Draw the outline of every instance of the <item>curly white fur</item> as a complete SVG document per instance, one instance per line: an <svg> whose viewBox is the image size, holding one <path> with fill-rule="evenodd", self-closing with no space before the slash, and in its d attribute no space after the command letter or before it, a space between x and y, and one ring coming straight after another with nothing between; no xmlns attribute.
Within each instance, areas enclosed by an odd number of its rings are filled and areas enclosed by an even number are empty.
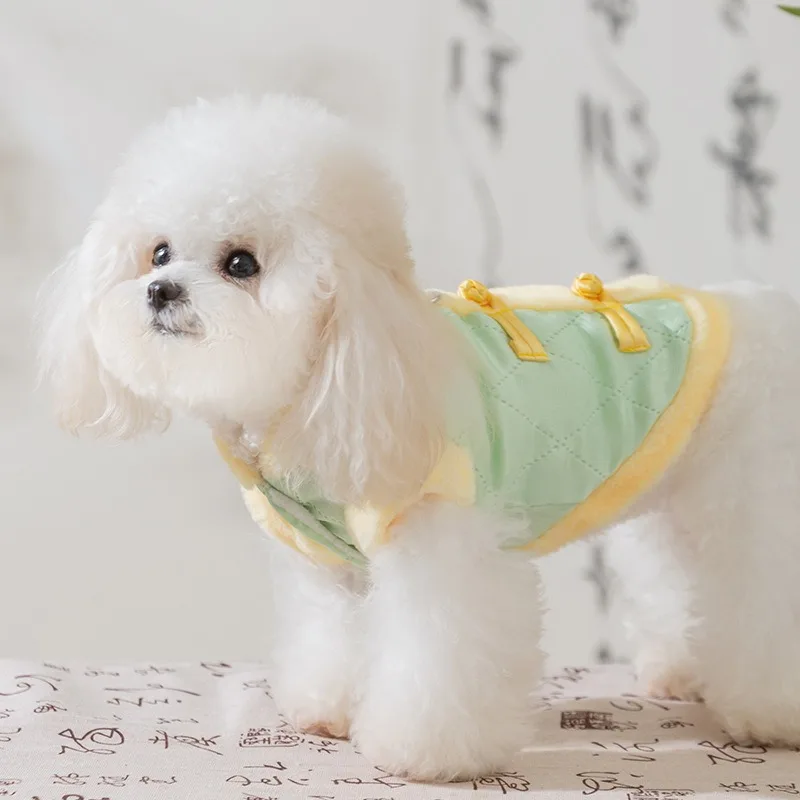
<svg viewBox="0 0 800 800"><path fill-rule="evenodd" d="M59 417L67 428L123 438L166 425L173 410L197 415L242 453L268 438L271 454L286 474L313 472L326 494L336 502L388 501L420 485L442 450L444 402L456 394L467 404L475 393L465 353L414 282L399 193L373 156L344 123L309 101L271 96L255 102L237 98L176 111L139 141L125 160L81 245L57 274L43 311L42 373L54 386ZM497 545L514 535L517 522L429 500L411 510L370 564L368 581L350 568L318 568L276 543L272 560L276 602L273 689L286 715L301 729L353 737L373 763L417 779L473 777L504 765L528 737L527 702L538 676L539 588L533 563ZM653 690L685 695L698 689L736 737L800 743L797 628L800 594L793 588L799 431L793 408L800 389L800 370L790 351L800 332L798 309L772 293L747 289L733 302L739 331L725 385L689 451L634 513L651 512L658 525L633 522L618 543L618 561L630 579L645 678ZM158 279L181 287L182 300L160 310L148 303L148 287ZM226 274L227 259L238 250L253 254L261 269L249 278ZM153 266L154 250L168 244L168 262Z"/></svg>
<svg viewBox="0 0 800 800"><path fill-rule="evenodd" d="M651 691L692 699L701 696L737 741L800 745L800 595L797 582L800 542L797 529L800 518L800 421L796 410L800 389L800 364L793 350L800 337L800 311L792 298L768 288L745 284L714 289L729 301L735 325L732 353L716 400L685 453L655 489L631 513L632 520L609 534L614 560L631 603L631 625L638 643L639 663ZM645 510L657 516L655 525L646 517L632 518Z"/></svg>

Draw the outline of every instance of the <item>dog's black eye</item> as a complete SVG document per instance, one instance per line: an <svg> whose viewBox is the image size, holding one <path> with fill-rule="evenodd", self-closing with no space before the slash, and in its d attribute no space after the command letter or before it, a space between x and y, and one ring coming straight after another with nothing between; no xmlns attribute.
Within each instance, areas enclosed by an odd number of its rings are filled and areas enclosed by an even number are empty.
<svg viewBox="0 0 800 800"><path fill-rule="evenodd" d="M171 251L170 247L167 243L163 242L156 246L153 252L152 259L152 264L157 267L166 265L171 259Z"/></svg>
<svg viewBox="0 0 800 800"><path fill-rule="evenodd" d="M255 256L246 250L235 250L228 256L223 265L223 271L231 277L242 280L252 277L258 273L260 268Z"/></svg>

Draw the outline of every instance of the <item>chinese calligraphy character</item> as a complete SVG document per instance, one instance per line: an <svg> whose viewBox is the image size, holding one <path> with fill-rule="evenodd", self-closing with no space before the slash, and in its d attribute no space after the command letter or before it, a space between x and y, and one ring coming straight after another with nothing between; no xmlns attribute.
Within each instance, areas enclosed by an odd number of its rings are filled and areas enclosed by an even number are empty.
<svg viewBox="0 0 800 800"><path fill-rule="evenodd" d="M134 669L134 673L138 675L145 676L149 674L158 675L175 673L177 669L170 667L159 667L150 665L152 666L142 667Z"/></svg>
<svg viewBox="0 0 800 800"><path fill-rule="evenodd" d="M224 677L226 673L225 670L229 670L233 668L230 664L223 662L218 662L214 663L210 662L201 662L200 667L206 670L214 677Z"/></svg>
<svg viewBox="0 0 800 800"><path fill-rule="evenodd" d="M657 744L659 740L654 740L652 744L648 743L637 743L630 745L626 745L615 742L610 746L599 742L593 742L591 743L603 750L610 750L616 747L627 754L621 759L622 761L653 762L657 760L651 755L647 755L655 752L653 745Z"/></svg>
<svg viewBox="0 0 800 800"><path fill-rule="evenodd" d="M465 175L483 236L483 245L479 250L477 269L487 285L497 285L498 269L502 254L502 225L485 164L502 145L506 130L507 80L510 69L520 60L520 50L507 33L498 25L493 13L494 4L486 0L462 0L461 7L466 11L456 20L464 26L449 42L449 72L447 98L448 121L453 138L464 163Z"/></svg>
<svg viewBox="0 0 800 800"><path fill-rule="evenodd" d="M646 96L636 84L616 63L617 49L635 21L637 6L633 0L587 0L589 11L605 32L605 36L594 35L591 40L599 64L607 79L602 89L580 93L578 105L579 141L580 155L590 200L587 217L591 236L606 255L627 274L643 271L646 265L643 250L626 219L613 211L617 197L634 209L642 209L650 204L652 178L659 159L658 141L648 122L649 103ZM592 549L593 562L589 578L597 585L599 613L607 617L609 598L608 581L601 544ZM601 663L615 661L609 642L600 641L595 658ZM594 24L591 29L596 32L598 25Z"/></svg>
<svg viewBox="0 0 800 800"><path fill-rule="evenodd" d="M736 236L741 237L749 228L763 238L770 237L772 212L766 195L775 183L775 176L771 171L759 166L756 162L765 137L774 120L777 107L777 99L761 87L757 69L748 69L736 81L728 99L737 120L731 144L728 148L717 142L711 142L710 151L715 161L729 172L730 226Z"/></svg>
<svg viewBox="0 0 800 800"><path fill-rule="evenodd" d="M80 775L76 773L70 773L65 775L54 775L52 783L55 785L82 786L87 784L89 775Z"/></svg>
<svg viewBox="0 0 800 800"><path fill-rule="evenodd" d="M159 705L170 704L170 698L146 698L142 697L136 698L122 698L114 697L107 700L105 703L118 706L125 704L142 708L147 705ZM183 702L179 699L172 701L178 703Z"/></svg>
<svg viewBox="0 0 800 800"><path fill-rule="evenodd" d="M247 732L241 735L239 743L240 748L295 747L304 742L304 738L300 735L290 730L286 731L264 728L250 728Z"/></svg>
<svg viewBox="0 0 800 800"><path fill-rule="evenodd" d="M67 710L67 709L57 703L47 702L49 703L41 702L33 709L33 713L37 714L63 712Z"/></svg>
<svg viewBox="0 0 800 800"><path fill-rule="evenodd" d="M664 720L660 723L660 727L664 729L670 729L679 728L694 727L694 723L692 723L679 719L668 719Z"/></svg>
<svg viewBox="0 0 800 800"><path fill-rule="evenodd" d="M745 32L744 17L747 12L747 0L724 0L721 7L720 12L723 22L730 31L735 34L741 34Z"/></svg>
<svg viewBox="0 0 800 800"><path fill-rule="evenodd" d="M616 42L620 41L625 31L630 25L634 19L636 8L634 0L588 0L589 8L601 18L607 26L610 38Z"/></svg>
<svg viewBox="0 0 800 800"><path fill-rule="evenodd" d="M217 742L221 735L206 737L198 737L187 735L175 735L169 734L162 730L157 730L156 735L148 741L154 744L163 744L164 749L168 749L173 742L184 745L210 753L221 756L223 754L214 748L219 746Z"/></svg>
<svg viewBox="0 0 800 800"><path fill-rule="evenodd" d="M55 693L59 690L57 685L62 679L60 678L30 674L16 675L13 680L18 681L14 690L6 692L0 692L0 696L7 697L25 693L35 688L39 688L46 686Z"/></svg>
<svg viewBox="0 0 800 800"><path fill-rule="evenodd" d="M98 755L113 755L117 752L113 748L124 744L125 738L121 731L115 727L93 729L79 737L71 728L61 731L58 735L71 740L75 746L62 745L59 755L63 755L68 751L83 753L92 753ZM92 745L102 745L102 747L88 747L87 742Z"/></svg>
<svg viewBox="0 0 800 800"><path fill-rule="evenodd" d="M641 791L644 787L642 783L634 784L628 782L628 778L636 780L640 779L644 776L638 775L630 774L623 779L620 772L593 771L578 773L576 777L580 778L584 787L583 794L588 796L603 791L630 790Z"/></svg>
<svg viewBox="0 0 800 800"><path fill-rule="evenodd" d="M769 790L778 793L790 795L800 795L800 788L798 788L797 784L793 782L790 784L772 784L768 785Z"/></svg>
<svg viewBox="0 0 800 800"><path fill-rule="evenodd" d="M105 786L110 786L118 788L124 788L130 776L126 775L124 776L100 776L98 785Z"/></svg>
<svg viewBox="0 0 800 800"><path fill-rule="evenodd" d="M759 764L765 763L765 759L761 757L767 753L767 749L762 746L755 746L749 747L735 744L734 742L729 742L723 745L717 745L709 741L701 741L698 746L713 750L715 754L707 753L709 760L715 765L722 763L727 763L731 764L736 763Z"/></svg>
<svg viewBox="0 0 800 800"><path fill-rule="evenodd" d="M612 723L612 714L608 712L584 711L564 711L561 715L561 729L586 730L610 730Z"/></svg>
<svg viewBox="0 0 800 800"><path fill-rule="evenodd" d="M528 792L530 788L530 782L523 776L515 772L502 772L473 781L473 789L477 791L481 787L494 787L499 788L502 794L505 795L511 792Z"/></svg>

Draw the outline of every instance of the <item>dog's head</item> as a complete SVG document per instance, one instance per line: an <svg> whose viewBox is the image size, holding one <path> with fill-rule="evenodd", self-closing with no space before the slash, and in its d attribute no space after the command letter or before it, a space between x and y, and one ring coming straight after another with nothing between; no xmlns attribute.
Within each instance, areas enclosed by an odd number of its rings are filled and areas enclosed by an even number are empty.
<svg viewBox="0 0 800 800"><path fill-rule="evenodd" d="M268 430L280 413L294 420L294 439L300 429L310 434L302 460L319 464L335 451L353 456L352 450L429 449L433 423L411 417L430 415L433 390L414 381L412 364L433 358L423 333L429 310L414 283L404 226L402 197L373 156L343 122L311 101L273 95L254 102L239 98L174 111L135 145L116 174L111 191L96 213L84 241L57 273L44 314L43 372L54 385L59 415L66 428L123 437L166 423L171 410L186 410L214 424L231 423L258 431Z"/></svg>

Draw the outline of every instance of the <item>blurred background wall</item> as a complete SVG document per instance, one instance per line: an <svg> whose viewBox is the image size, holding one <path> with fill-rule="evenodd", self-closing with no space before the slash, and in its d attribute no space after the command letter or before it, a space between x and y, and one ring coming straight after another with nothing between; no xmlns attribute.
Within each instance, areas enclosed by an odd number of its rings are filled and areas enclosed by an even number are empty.
<svg viewBox="0 0 800 800"><path fill-rule="evenodd" d="M268 596L260 541L204 430L183 422L162 438L121 446L73 440L56 430L41 393L34 393L31 324L36 289L47 272L78 239L121 151L139 129L174 104L235 91L295 91L318 97L372 134L408 191L411 232L423 284L450 289L467 276L490 283L565 282L586 269L610 278L641 270L692 283L738 278L762 279L792 288L800 230L793 222L800 195L800 91L800 23L765 0L290 0L72 0L11 0L0 7L0 592L0 655L105 660L263 657ZM625 658L602 542L576 546L549 558L544 566L550 610L546 646L556 664Z"/></svg>

